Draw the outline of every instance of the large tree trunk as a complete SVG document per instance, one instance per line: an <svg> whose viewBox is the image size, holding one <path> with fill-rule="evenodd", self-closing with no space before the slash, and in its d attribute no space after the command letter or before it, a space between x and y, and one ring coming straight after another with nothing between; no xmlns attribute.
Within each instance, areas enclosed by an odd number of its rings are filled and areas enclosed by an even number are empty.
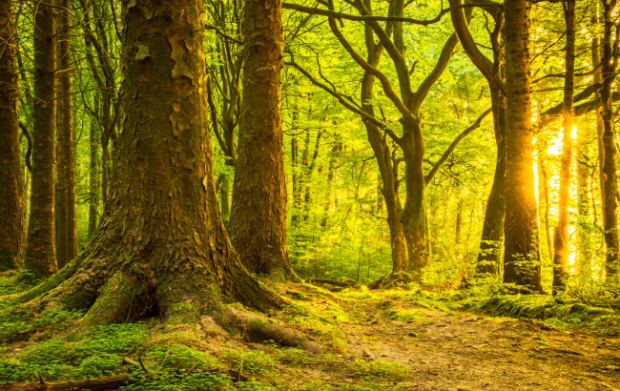
<svg viewBox="0 0 620 391"><path fill-rule="evenodd" d="M486 208L480 245L476 268L476 276L482 276L486 275L495 276L499 273L499 269L501 250L501 242L504 228L505 206L504 184L506 168L506 100L497 87L490 83L489 84L491 90L494 122L494 127L497 150L496 166L493 181Z"/></svg>
<svg viewBox="0 0 620 391"><path fill-rule="evenodd" d="M61 145L62 153L62 162L58 165L63 172L64 182L64 191L66 215L65 225L66 229L66 259L63 263L59 262L57 267L62 268L66 262L73 260L78 255L78 242L75 181L75 156L73 132L71 74L71 23L69 11L69 0L63 0L62 4L65 9L61 11L60 28L59 58L61 72L60 77L60 92L61 98L58 104L62 105L60 111L62 115L60 120L62 136L63 145Z"/></svg>
<svg viewBox="0 0 620 391"><path fill-rule="evenodd" d="M208 122L204 50L203 1L193 0L147 3L124 0L122 18L125 22L123 33L123 132L119 134L117 162L123 168L115 173L108 205L98 228L85 251L56 275L34 289L13 299L32 309L59 303L67 308L90 308L81 326L125 321L152 313L172 323L195 323L202 314L220 314L223 301L237 301L264 311L278 307L282 301L247 272L232 247L220 217L213 174L213 163ZM17 308L9 306L0 316Z"/></svg>
<svg viewBox="0 0 620 391"><path fill-rule="evenodd" d="M604 1L604 26L602 72L602 87L600 92L602 105L602 118L604 126L603 140L604 154L604 165L602 169L604 180L603 196L604 200L604 225L606 249L606 273L608 281L615 281L618 273L618 244L617 217L616 213L617 205L616 195L617 189L615 132L612 104L612 86L615 76L615 69L614 54L612 50L612 37L615 24L612 15L616 6L616 0Z"/></svg>
<svg viewBox="0 0 620 391"><path fill-rule="evenodd" d="M35 67L34 82L34 93L35 97L33 139L31 196L30 203L30 216L28 224L28 236L24 263L24 267L32 272L34 276L48 276L53 274L58 270L56 261L54 224L55 172L56 159L55 146L55 84L56 52L55 9L45 4L39 4L34 10L34 63Z"/></svg>
<svg viewBox="0 0 620 391"><path fill-rule="evenodd" d="M506 0L504 4L507 58L506 63L507 82L506 86L507 98L507 126L506 135L507 161L505 185L506 204L511 206L506 210L505 228L504 283L515 284L519 290L526 292L542 292L540 270L537 215L533 166L531 123L529 37L529 12L530 6L527 0Z"/></svg>
<svg viewBox="0 0 620 391"><path fill-rule="evenodd" d="M281 116L281 70L283 66L281 0L252 0L245 3L244 35L245 53L243 90L238 157L236 161L232 208L229 230L232 242L244 263L252 272L290 277L292 273L288 256L286 222L286 205L287 201L284 162L283 138Z"/></svg>
<svg viewBox="0 0 620 391"><path fill-rule="evenodd" d="M554 232L553 289L554 294L565 289L566 281L566 268L568 264L569 256L568 229L568 211L570 199L569 191L570 185L570 176L572 161L572 152L573 104L574 80L575 50L575 0L568 0L565 9L565 14L567 41L565 54L566 68L564 92L564 104L563 113L564 117L563 148L561 160L558 214L558 222Z"/></svg>
<svg viewBox="0 0 620 391"><path fill-rule="evenodd" d="M0 0L0 215L2 219L0 226L0 271L15 269L20 266L25 244L25 211L24 190L21 166L18 115L18 76L16 64L16 58L17 52L11 0Z"/></svg>

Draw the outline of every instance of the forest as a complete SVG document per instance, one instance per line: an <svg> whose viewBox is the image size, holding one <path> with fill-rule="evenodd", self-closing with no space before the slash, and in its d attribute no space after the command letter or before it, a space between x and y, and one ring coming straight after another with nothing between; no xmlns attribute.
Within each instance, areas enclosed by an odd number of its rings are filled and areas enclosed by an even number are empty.
<svg viewBox="0 0 620 391"><path fill-rule="evenodd" d="M206 390L390 391L405 390L620 390L620 275L618 225L620 139L614 130L620 114L617 64L620 59L620 6L613 0L0 0L0 391L63 390L183 391Z"/></svg>

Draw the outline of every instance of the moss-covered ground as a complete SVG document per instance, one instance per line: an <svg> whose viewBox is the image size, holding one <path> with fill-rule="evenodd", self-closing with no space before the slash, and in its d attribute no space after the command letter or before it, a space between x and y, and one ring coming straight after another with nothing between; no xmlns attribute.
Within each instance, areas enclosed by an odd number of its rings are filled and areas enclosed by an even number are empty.
<svg viewBox="0 0 620 391"><path fill-rule="evenodd" d="M287 348L272 340L250 343L239 328L221 328L207 316L195 324L171 326L151 317L136 322L95 327L85 330L76 327L85 313L50 307L37 313L20 313L9 319L0 319L0 384L34 382L38 373L50 382L123 374L132 376L124 390L444 390L612 390L620 387L620 343L616 335L620 332L620 317L612 296L570 297L492 295L476 289L435 293L413 290L370 291L364 288L348 289L335 293L309 285L291 284L273 287L293 304L276 313L267 314L269 321L304 332L312 340L324 347L321 353L312 353L296 348ZM33 288L31 284L7 273L0 275L0 297ZM143 361L146 371L134 363Z"/></svg>

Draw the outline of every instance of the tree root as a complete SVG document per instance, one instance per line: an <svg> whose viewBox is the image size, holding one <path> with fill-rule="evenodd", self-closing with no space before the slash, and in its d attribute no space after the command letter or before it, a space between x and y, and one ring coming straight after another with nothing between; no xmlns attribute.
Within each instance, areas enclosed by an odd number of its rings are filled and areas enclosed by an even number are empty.
<svg viewBox="0 0 620 391"><path fill-rule="evenodd" d="M318 353L324 350L322 346L317 343L312 341L302 332L277 324L271 319L257 315L248 311L244 311L229 307L224 313L220 314L216 322L225 327L234 327L242 331L244 337L249 342L256 342L263 343L270 340L274 341L283 346L300 348L313 353Z"/></svg>
<svg viewBox="0 0 620 391"><path fill-rule="evenodd" d="M0 391L65 391L74 390L76 391L86 389L94 391L116 389L126 384L130 377L129 375L119 375L82 380L51 383L46 382L41 375L38 375L39 381L32 383L24 383L0 384Z"/></svg>
<svg viewBox="0 0 620 391"><path fill-rule="evenodd" d="M419 278L408 273L404 272L398 272L390 275L386 275L382 277L367 285L368 288L372 290L381 289L392 289L394 288L411 289L410 284L415 283L419 283Z"/></svg>

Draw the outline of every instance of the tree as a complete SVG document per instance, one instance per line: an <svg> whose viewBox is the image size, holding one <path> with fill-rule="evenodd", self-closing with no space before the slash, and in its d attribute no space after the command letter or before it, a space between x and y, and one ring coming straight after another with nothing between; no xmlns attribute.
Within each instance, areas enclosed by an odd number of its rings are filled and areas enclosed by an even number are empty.
<svg viewBox="0 0 620 391"><path fill-rule="evenodd" d="M361 117L377 162L383 184L382 191L386 206L392 252L392 278L404 274L419 280L425 267L430 265L431 253L426 206L426 192L429 184L461 140L480 126L481 121L490 111L485 112L469 127L456 138L426 173L424 169L425 157L425 142L420 119L421 107L430 91L447 67L459 40L456 34L452 34L446 41L434 66L416 89L412 88L411 76L415 70L415 66L410 70L407 61L403 24L405 22L424 25L434 23L438 20L420 21L403 17L406 3L400 2L389 8L387 17L376 17L369 1L357 1L354 7L361 16L353 16L365 22L364 42L367 50L367 59L362 58L342 33L336 22L337 17L351 18L352 16L325 10L296 6L286 3L286 7L329 16L330 28L342 46L351 57L364 71L360 93L360 103L351 102L351 98L318 81L293 60L289 63L294 66L316 85L330 93L344 106ZM393 125L376 117L376 109L372 103L374 84L378 79L386 96L400 117L399 126L402 130L400 136L393 131ZM384 51L388 54L400 89L400 94L396 93L387 75L377 68ZM406 187L404 206L401 204L399 188L402 180ZM403 176L399 179L399 163L404 163ZM384 28L379 23L379 19L389 21ZM471 7L466 17L471 19Z"/></svg>
<svg viewBox="0 0 620 391"><path fill-rule="evenodd" d="M564 92L564 115L563 148L561 161L559 213L557 225L554 232L554 254L553 293L564 290L569 255L568 242L568 215L569 199L570 175L572 159L573 102L575 57L575 0L568 0L564 9L567 33L566 58L566 70Z"/></svg>
<svg viewBox="0 0 620 391"><path fill-rule="evenodd" d="M286 219L286 183L284 173L284 154L281 113L281 71L283 66L281 0L254 0L245 2L243 27L244 37L244 63L243 94L240 123L239 154L235 164L235 175L231 216L229 231L233 245L248 268L255 273L274 274L290 277L291 273L287 244Z"/></svg>
<svg viewBox="0 0 620 391"><path fill-rule="evenodd" d="M506 40L506 71L507 125L506 134L507 164L505 182L506 204L511 206L506 210L505 225L504 266L504 282L516 285L520 291L542 292L539 257L537 215L533 166L533 152L531 128L530 73L529 44L529 14L530 6L527 0L506 0L504 4Z"/></svg>
<svg viewBox="0 0 620 391"><path fill-rule="evenodd" d="M13 2L9 0L0 0L0 7L0 171L0 215L2 219L0 226L0 271L15 269L20 266L25 244L25 212L24 189L21 166L18 115L18 76L16 62L17 51L13 18L12 6Z"/></svg>
<svg viewBox="0 0 620 391"><path fill-rule="evenodd" d="M97 230L86 249L60 272L37 287L13 300L24 305L9 307L5 311L54 303L70 308L90 308L82 325L114 323L153 312L169 322L194 322L202 315L221 312L222 301L236 301L265 310L278 307L282 302L246 271L231 245L219 214L213 176L213 164L208 119L204 49L203 2L191 0L169 3L138 3L127 0L123 2L123 19L127 22L123 32L123 132L119 135L117 160L124 167L115 174L108 207Z"/></svg>
<svg viewBox="0 0 620 391"><path fill-rule="evenodd" d="M34 8L34 62L35 68L34 91L34 126L33 130L32 175L30 206L30 217L28 222L27 241L24 263L24 267L32 272L36 276L49 276L55 273L58 269L56 261L54 219L54 207L55 197L54 180L56 163L55 142L55 106L56 37L55 27L56 23L55 7L45 4L41 4Z"/></svg>
<svg viewBox="0 0 620 391"><path fill-rule="evenodd" d="M602 87L600 91L602 106L601 113L604 131L602 136L604 156L601 170L603 174L604 188L603 201L604 209L604 233L606 248L606 275L609 280L617 278L618 272L618 232L616 211L617 207L617 185L616 162L615 126L613 118L612 101L612 85L614 81L617 57L617 49L612 48L612 39L615 23L613 19L613 13L617 4L616 0L603 1L604 12L603 55L601 65Z"/></svg>
<svg viewBox="0 0 620 391"><path fill-rule="evenodd" d="M64 229L65 237L61 239L66 250L62 259L58 253L58 267L62 268L66 263L74 259L78 253L78 242L75 180L75 152L73 132L73 113L71 81L72 77L71 40L71 23L69 9L69 0L63 0L62 5L64 9L60 11L59 36L59 51L58 60L60 73L59 80L60 89L58 103L60 117L58 121L60 128L57 133L62 133L59 146L58 167L59 177L63 180L59 182L63 196L62 201L65 205L62 205L63 214L59 214L60 223Z"/></svg>
<svg viewBox="0 0 620 391"><path fill-rule="evenodd" d="M89 168L89 192L88 196L89 206L88 233L89 240L96 231L98 221L99 191L100 169L98 151L98 142L99 138L98 131L97 114L91 116L91 122L89 130L89 147L90 151ZM95 114L97 113L99 108L99 97L95 93L93 105Z"/></svg>
<svg viewBox="0 0 620 391"><path fill-rule="evenodd" d="M480 50L471 34L467 21L461 8L462 4L461 0L450 0L452 23L466 53L472 62L484 76L487 80L490 91L494 125L494 131L497 148L495 171L486 207L479 253L476 268L476 274L481 276L488 275L493 276L499 273L499 260L505 213L505 205L504 184L506 165L506 107L505 88L502 81L504 70L503 64L505 56L504 49L500 42L500 38L503 34L504 21L502 9L494 4L485 6L481 9L493 16L495 23L494 30L489 32L493 55L493 61L487 58Z"/></svg>

